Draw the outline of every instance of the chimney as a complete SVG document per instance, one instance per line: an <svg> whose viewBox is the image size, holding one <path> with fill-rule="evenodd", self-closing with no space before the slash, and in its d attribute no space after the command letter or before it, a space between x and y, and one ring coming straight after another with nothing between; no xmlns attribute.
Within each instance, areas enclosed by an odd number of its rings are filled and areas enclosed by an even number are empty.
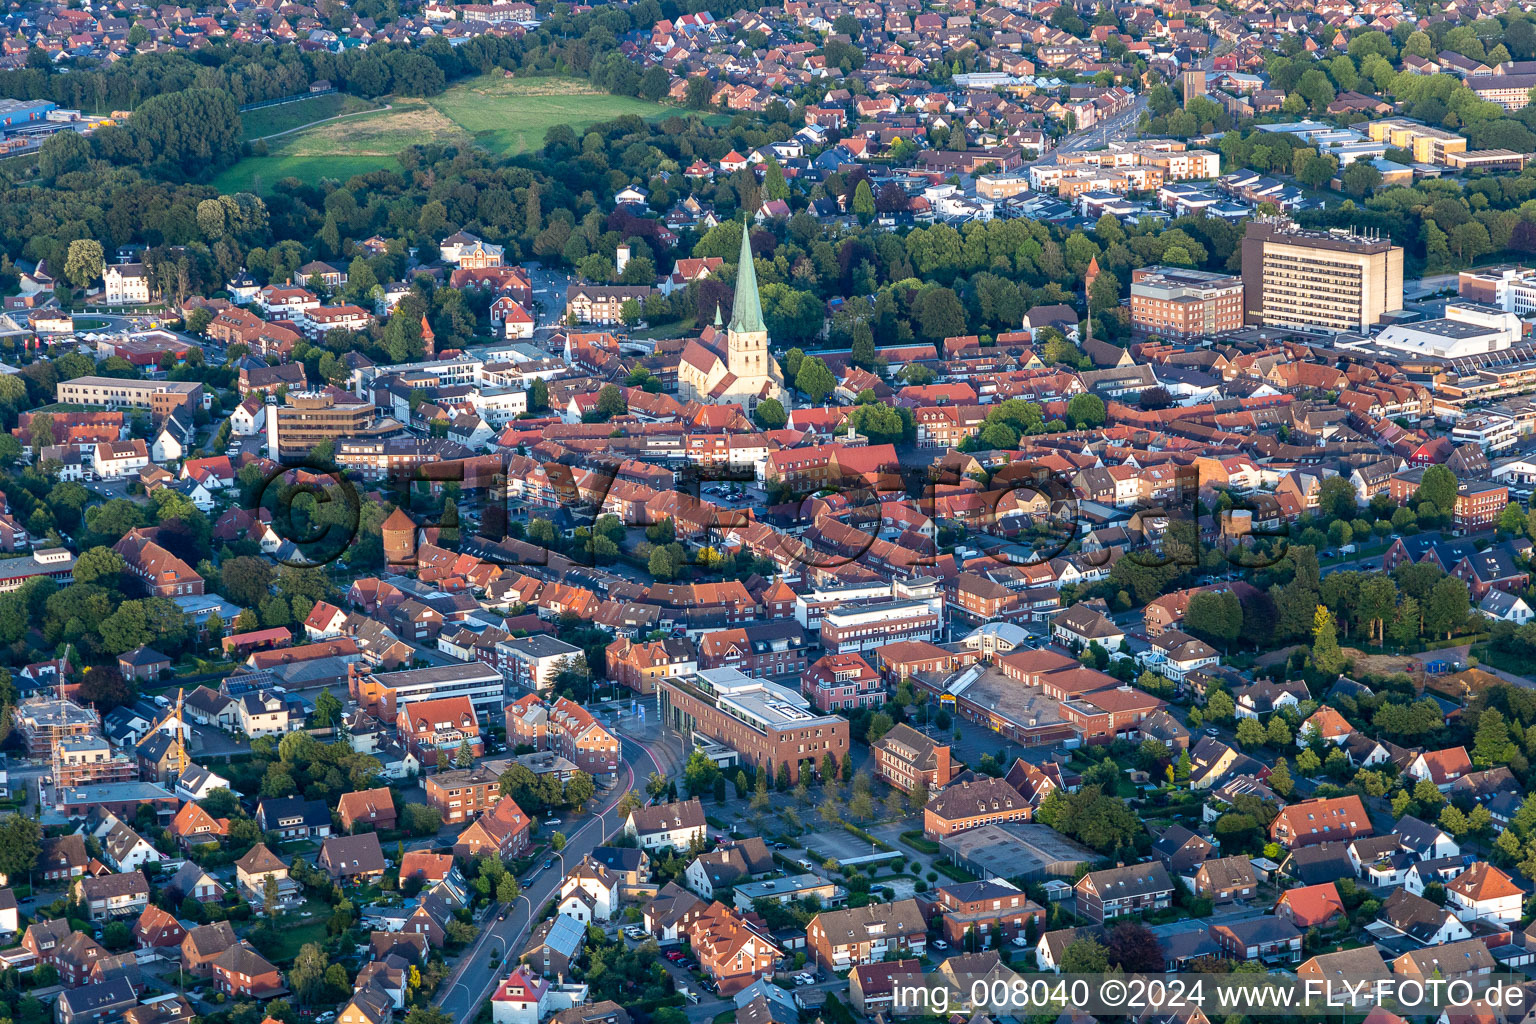
<svg viewBox="0 0 1536 1024"><path fill-rule="evenodd" d="M618 274L622 275L631 257L631 250L629 246L625 245L617 247L616 258L616 269Z"/></svg>

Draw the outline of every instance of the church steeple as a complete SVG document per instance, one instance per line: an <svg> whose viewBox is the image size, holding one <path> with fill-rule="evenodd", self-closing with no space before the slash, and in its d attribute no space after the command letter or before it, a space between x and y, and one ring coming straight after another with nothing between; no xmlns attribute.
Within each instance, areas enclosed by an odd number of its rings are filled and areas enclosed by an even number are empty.
<svg viewBox="0 0 1536 1024"><path fill-rule="evenodd" d="M766 328L763 320L749 237L750 223L743 223L742 238L732 316L729 326L730 331L742 333L765 332Z"/></svg>

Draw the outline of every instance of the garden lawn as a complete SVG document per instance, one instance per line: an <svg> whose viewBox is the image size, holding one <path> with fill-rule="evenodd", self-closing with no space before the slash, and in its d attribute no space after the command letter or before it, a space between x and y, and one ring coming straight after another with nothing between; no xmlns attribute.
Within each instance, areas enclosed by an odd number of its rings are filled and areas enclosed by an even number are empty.
<svg viewBox="0 0 1536 1024"><path fill-rule="evenodd" d="M284 915L275 931L277 942L273 949L272 961L279 965L289 964L293 961L306 943L314 943L324 946L328 938L327 929L327 919L323 916L301 921L291 921L289 915Z"/></svg>

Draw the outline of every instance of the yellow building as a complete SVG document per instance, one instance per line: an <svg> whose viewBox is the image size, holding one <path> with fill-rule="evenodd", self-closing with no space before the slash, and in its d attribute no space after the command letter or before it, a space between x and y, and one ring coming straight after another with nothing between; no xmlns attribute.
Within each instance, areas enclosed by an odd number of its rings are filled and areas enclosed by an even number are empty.
<svg viewBox="0 0 1536 1024"><path fill-rule="evenodd" d="M1367 123L1365 128L1371 140L1413 152L1413 160L1417 163L1446 166L1449 162L1448 154L1466 152L1468 141L1458 134L1403 118L1390 118Z"/></svg>

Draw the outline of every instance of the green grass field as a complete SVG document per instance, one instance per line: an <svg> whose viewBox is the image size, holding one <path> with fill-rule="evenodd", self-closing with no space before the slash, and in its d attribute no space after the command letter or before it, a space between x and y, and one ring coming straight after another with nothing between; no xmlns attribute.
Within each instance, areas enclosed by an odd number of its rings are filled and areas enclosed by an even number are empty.
<svg viewBox="0 0 1536 1024"><path fill-rule="evenodd" d="M496 75L487 75L461 84L428 101L432 107L486 148L509 156L541 147L546 129L563 124L571 127L579 134L590 125L624 115L636 115L649 119L662 119L676 110L635 98L607 94L580 80L560 77L509 79Z"/></svg>
<svg viewBox="0 0 1536 1024"><path fill-rule="evenodd" d="M375 108L376 104L361 98L342 93L334 93L242 112L241 117L245 139L252 140L300 128L318 121Z"/></svg>
<svg viewBox="0 0 1536 1024"><path fill-rule="evenodd" d="M396 168L394 157L378 156L294 156L278 155L246 158L213 178L213 185L226 195L244 191L258 194L269 193L278 181L288 176L312 184L328 177L344 181L354 175L379 169Z"/></svg>
<svg viewBox="0 0 1536 1024"><path fill-rule="evenodd" d="M508 79L496 74L465 81L429 100L391 98L389 109L310 126L270 141L268 156L246 158L214 179L214 184L224 192L242 191L267 192L282 178L292 176L313 184L324 177L342 179L378 168L395 167L395 155L411 145L423 143L478 145L499 155L512 156L540 147L548 127L567 124L579 133L592 124L629 114L660 120L677 110L634 98L606 94L577 79L561 77ZM271 134L351 110L339 109L327 114L324 107L295 111L291 109L343 97L327 96L244 113L246 138ZM359 110L366 109L366 101L353 100Z"/></svg>

